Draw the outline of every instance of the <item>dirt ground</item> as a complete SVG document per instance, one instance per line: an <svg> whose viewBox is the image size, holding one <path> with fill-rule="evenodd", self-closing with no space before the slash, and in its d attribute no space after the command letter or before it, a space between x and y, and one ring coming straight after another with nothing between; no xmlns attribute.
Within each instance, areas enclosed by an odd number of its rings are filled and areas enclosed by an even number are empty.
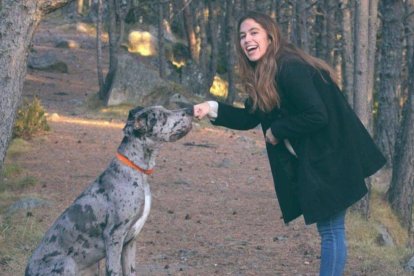
<svg viewBox="0 0 414 276"><path fill-rule="evenodd" d="M261 130L238 132L210 126L202 126L195 121L193 130L181 140L163 146L158 157L154 175L149 177L153 199L150 216L136 241L138 275L317 275L319 264L319 238L314 226L306 226L301 218L287 226L282 222L266 156ZM86 118L81 108L88 96L97 92L95 49L82 46L92 44L95 38L78 32L74 27L54 27L46 22L42 24L34 40L34 49L39 53L49 51L54 52L69 65L69 70L67 74L29 70L24 92L25 96L38 95L49 114L58 113L48 118L52 130L44 136L35 138L31 143L32 148L29 153L19 157L18 161L30 175L34 176L39 182L35 187L29 188L23 193L35 194L52 202L52 207L32 209L33 216L44 224L45 230L54 220L81 192L92 181L103 171L114 155L122 137L122 121L99 121ZM79 49L54 48L54 42L60 38L70 38L82 42ZM348 262L347 275L364 275L356 270L358 258L351 254Z"/></svg>

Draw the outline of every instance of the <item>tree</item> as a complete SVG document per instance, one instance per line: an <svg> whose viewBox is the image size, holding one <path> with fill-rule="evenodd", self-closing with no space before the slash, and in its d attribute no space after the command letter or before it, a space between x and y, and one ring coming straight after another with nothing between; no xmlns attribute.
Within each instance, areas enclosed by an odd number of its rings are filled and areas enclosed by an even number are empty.
<svg viewBox="0 0 414 276"><path fill-rule="evenodd" d="M121 1L113 0L107 0L108 6L109 20L108 24L109 44L109 67L108 72L105 78L104 84L98 93L100 99L106 104L109 98L112 87L113 81L115 77L118 65L118 55L120 46L123 39L124 31L124 22L131 5L131 0L125 0Z"/></svg>
<svg viewBox="0 0 414 276"><path fill-rule="evenodd" d="M395 156L393 162L393 170L391 183L388 192L388 200L392 208L399 216L404 226L408 227L412 238L414 237L413 216L414 174L414 127L413 129L414 121L414 55L412 55L409 73L408 97L403 110L402 120L395 148Z"/></svg>
<svg viewBox="0 0 414 276"><path fill-rule="evenodd" d="M387 197L390 204L395 213L399 216L402 222L408 229L410 240L410 246L414 246L414 212L413 208L414 180L414 167L409 164L414 164L414 131L412 126L414 125L414 53L413 49L414 35L412 31L414 28L414 2L410 3L406 1L405 13L406 13L405 19L407 46L406 52L408 68L408 78L406 83L407 99L404 105L402 115L402 119L394 149L395 154L392 163L393 171L390 186L387 192Z"/></svg>
<svg viewBox="0 0 414 276"><path fill-rule="evenodd" d="M102 91L104 87L104 81L102 63L102 42L101 38L102 32L103 15L104 7L103 0L96 0L98 1L97 6L98 4L96 28L97 32L96 36L97 50L97 74L99 87L99 91Z"/></svg>
<svg viewBox="0 0 414 276"><path fill-rule="evenodd" d="M342 22L341 26L342 42L342 70L343 90L347 98L350 105L353 106L353 89L354 67L354 51L353 30L351 22L352 22L352 10L350 0L343 0L342 3Z"/></svg>
<svg viewBox="0 0 414 276"><path fill-rule="evenodd" d="M356 113L364 125L368 128L369 118L367 96L368 74L367 76L368 68L368 35L369 1L361 0L357 0L355 8L355 42L354 77L354 100L353 105Z"/></svg>
<svg viewBox="0 0 414 276"><path fill-rule="evenodd" d="M402 19L403 4L402 0L382 0L380 5L382 16L382 35L380 49L381 61L379 70L380 78L378 90L378 114L376 122L376 141L379 147L387 158L388 167L391 166L399 121L399 115L400 111L399 102L401 92L399 88L401 83L401 74L402 54L403 50L402 43L403 28Z"/></svg>
<svg viewBox="0 0 414 276"><path fill-rule="evenodd" d="M378 24L378 0L370 0L369 5L369 18L368 25L369 29L368 50L368 95L369 93L368 103L370 110L369 109L370 115L372 112L373 102L373 98L375 79L375 71L376 51ZM372 126L372 122L368 125ZM372 119L372 116L369 117Z"/></svg>
<svg viewBox="0 0 414 276"><path fill-rule="evenodd" d="M228 94L226 100L227 103L233 103L235 98L235 82L234 78L235 76L235 72L234 67L236 62L235 59L235 34L234 18L233 9L233 0L226 0L226 34L227 40L226 38L227 60L227 70L228 90Z"/></svg>
<svg viewBox="0 0 414 276"><path fill-rule="evenodd" d="M197 64L199 61L199 50L197 46L197 41L193 23L193 13L192 15L190 8L192 0L182 0L183 9L184 17L184 24L186 32L188 43L188 45L190 52L192 60L196 62Z"/></svg>
<svg viewBox="0 0 414 276"><path fill-rule="evenodd" d="M363 0L356 0L355 7L355 41L354 76L354 87L353 104L354 110L365 127L369 130L369 118L368 95L368 38L369 31L368 27L369 9L369 1ZM367 218L369 214L370 183L367 183L369 192L367 196L366 196L355 205L354 209L359 212Z"/></svg>
<svg viewBox="0 0 414 276"><path fill-rule="evenodd" d="M211 51L210 58L207 75L207 84L206 95L214 80L215 74L216 76L217 66L218 45L217 30L218 32L217 21L217 8L216 1L212 0L208 0L208 11L209 16L208 21L208 29L209 35L208 35L211 47Z"/></svg>
<svg viewBox="0 0 414 276"><path fill-rule="evenodd" d="M164 36L164 27L165 9L164 7L165 3L161 1L158 4L158 59L159 77L164 78L166 74L166 63L165 57Z"/></svg>
<svg viewBox="0 0 414 276"><path fill-rule="evenodd" d="M335 42L336 32L335 16L334 3L332 3L332 0L325 0L323 1L319 1L316 3L317 7L317 13L315 23L315 27L317 31L316 48L316 56L324 60L333 67L334 61L333 55Z"/></svg>
<svg viewBox="0 0 414 276"><path fill-rule="evenodd" d="M64 6L74 0L22 0L18 1L12 0L3 0L0 4L0 69L0 108L0 171L3 164L7 148L11 138L16 112L22 93L23 85L27 70L27 59L33 35L41 20L44 16Z"/></svg>
<svg viewBox="0 0 414 276"><path fill-rule="evenodd" d="M292 11L295 14L292 17L293 22L292 23L292 42L297 46L307 52L309 52L309 47L308 32L307 25L308 11L306 1L299 1L291 3L293 4Z"/></svg>

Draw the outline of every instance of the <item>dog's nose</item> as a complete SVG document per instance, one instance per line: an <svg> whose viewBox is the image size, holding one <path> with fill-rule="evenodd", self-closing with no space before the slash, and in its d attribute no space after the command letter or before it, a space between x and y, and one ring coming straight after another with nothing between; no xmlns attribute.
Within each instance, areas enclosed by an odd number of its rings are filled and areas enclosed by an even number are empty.
<svg viewBox="0 0 414 276"><path fill-rule="evenodd" d="M194 116L194 109L193 105L191 105L189 106L184 109L186 114L192 116Z"/></svg>
<svg viewBox="0 0 414 276"><path fill-rule="evenodd" d="M194 115L194 106L191 104L182 102L178 102L177 105L184 111L185 115L195 116Z"/></svg>

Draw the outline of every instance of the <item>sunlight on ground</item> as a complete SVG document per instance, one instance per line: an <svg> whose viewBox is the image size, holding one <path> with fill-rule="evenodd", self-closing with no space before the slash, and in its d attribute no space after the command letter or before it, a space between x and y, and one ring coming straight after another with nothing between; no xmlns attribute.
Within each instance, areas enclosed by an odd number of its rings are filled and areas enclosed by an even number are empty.
<svg viewBox="0 0 414 276"><path fill-rule="evenodd" d="M144 56L153 56L157 53L156 52L154 44L154 40L152 39L152 35L148 32L135 31L131 31L128 37L128 51L132 53L136 53L141 55Z"/></svg>
<svg viewBox="0 0 414 276"><path fill-rule="evenodd" d="M63 116L53 113L47 117L48 121L55 122L71 123L72 124L85 125L101 127L114 128L123 128L125 124L123 123L110 122L101 120L93 120L89 119L75 118Z"/></svg>
<svg viewBox="0 0 414 276"><path fill-rule="evenodd" d="M210 93L215 96L221 98L226 98L228 93L228 82L218 76L215 76L214 79L213 83L210 89Z"/></svg>
<svg viewBox="0 0 414 276"><path fill-rule="evenodd" d="M90 36L92 36L96 37L96 27L92 25L84 23L79 23L76 25L76 29L77 31L82 33L87 34ZM101 38L102 41L106 43L109 42L109 34L106 32L102 31Z"/></svg>
<svg viewBox="0 0 414 276"><path fill-rule="evenodd" d="M174 59L173 58L172 63L175 67L180 68L184 66L186 64L185 61L180 60L176 60Z"/></svg>

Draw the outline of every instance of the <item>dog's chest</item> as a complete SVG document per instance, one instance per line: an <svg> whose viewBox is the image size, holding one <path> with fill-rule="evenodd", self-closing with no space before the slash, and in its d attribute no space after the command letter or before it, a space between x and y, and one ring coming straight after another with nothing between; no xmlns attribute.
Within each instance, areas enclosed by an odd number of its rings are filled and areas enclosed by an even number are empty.
<svg viewBox="0 0 414 276"><path fill-rule="evenodd" d="M148 217L150 211L151 205L151 194L149 185L145 185L144 188L144 208L142 214L142 215L133 225L128 234L128 240L133 238L137 236L141 230L145 223Z"/></svg>

